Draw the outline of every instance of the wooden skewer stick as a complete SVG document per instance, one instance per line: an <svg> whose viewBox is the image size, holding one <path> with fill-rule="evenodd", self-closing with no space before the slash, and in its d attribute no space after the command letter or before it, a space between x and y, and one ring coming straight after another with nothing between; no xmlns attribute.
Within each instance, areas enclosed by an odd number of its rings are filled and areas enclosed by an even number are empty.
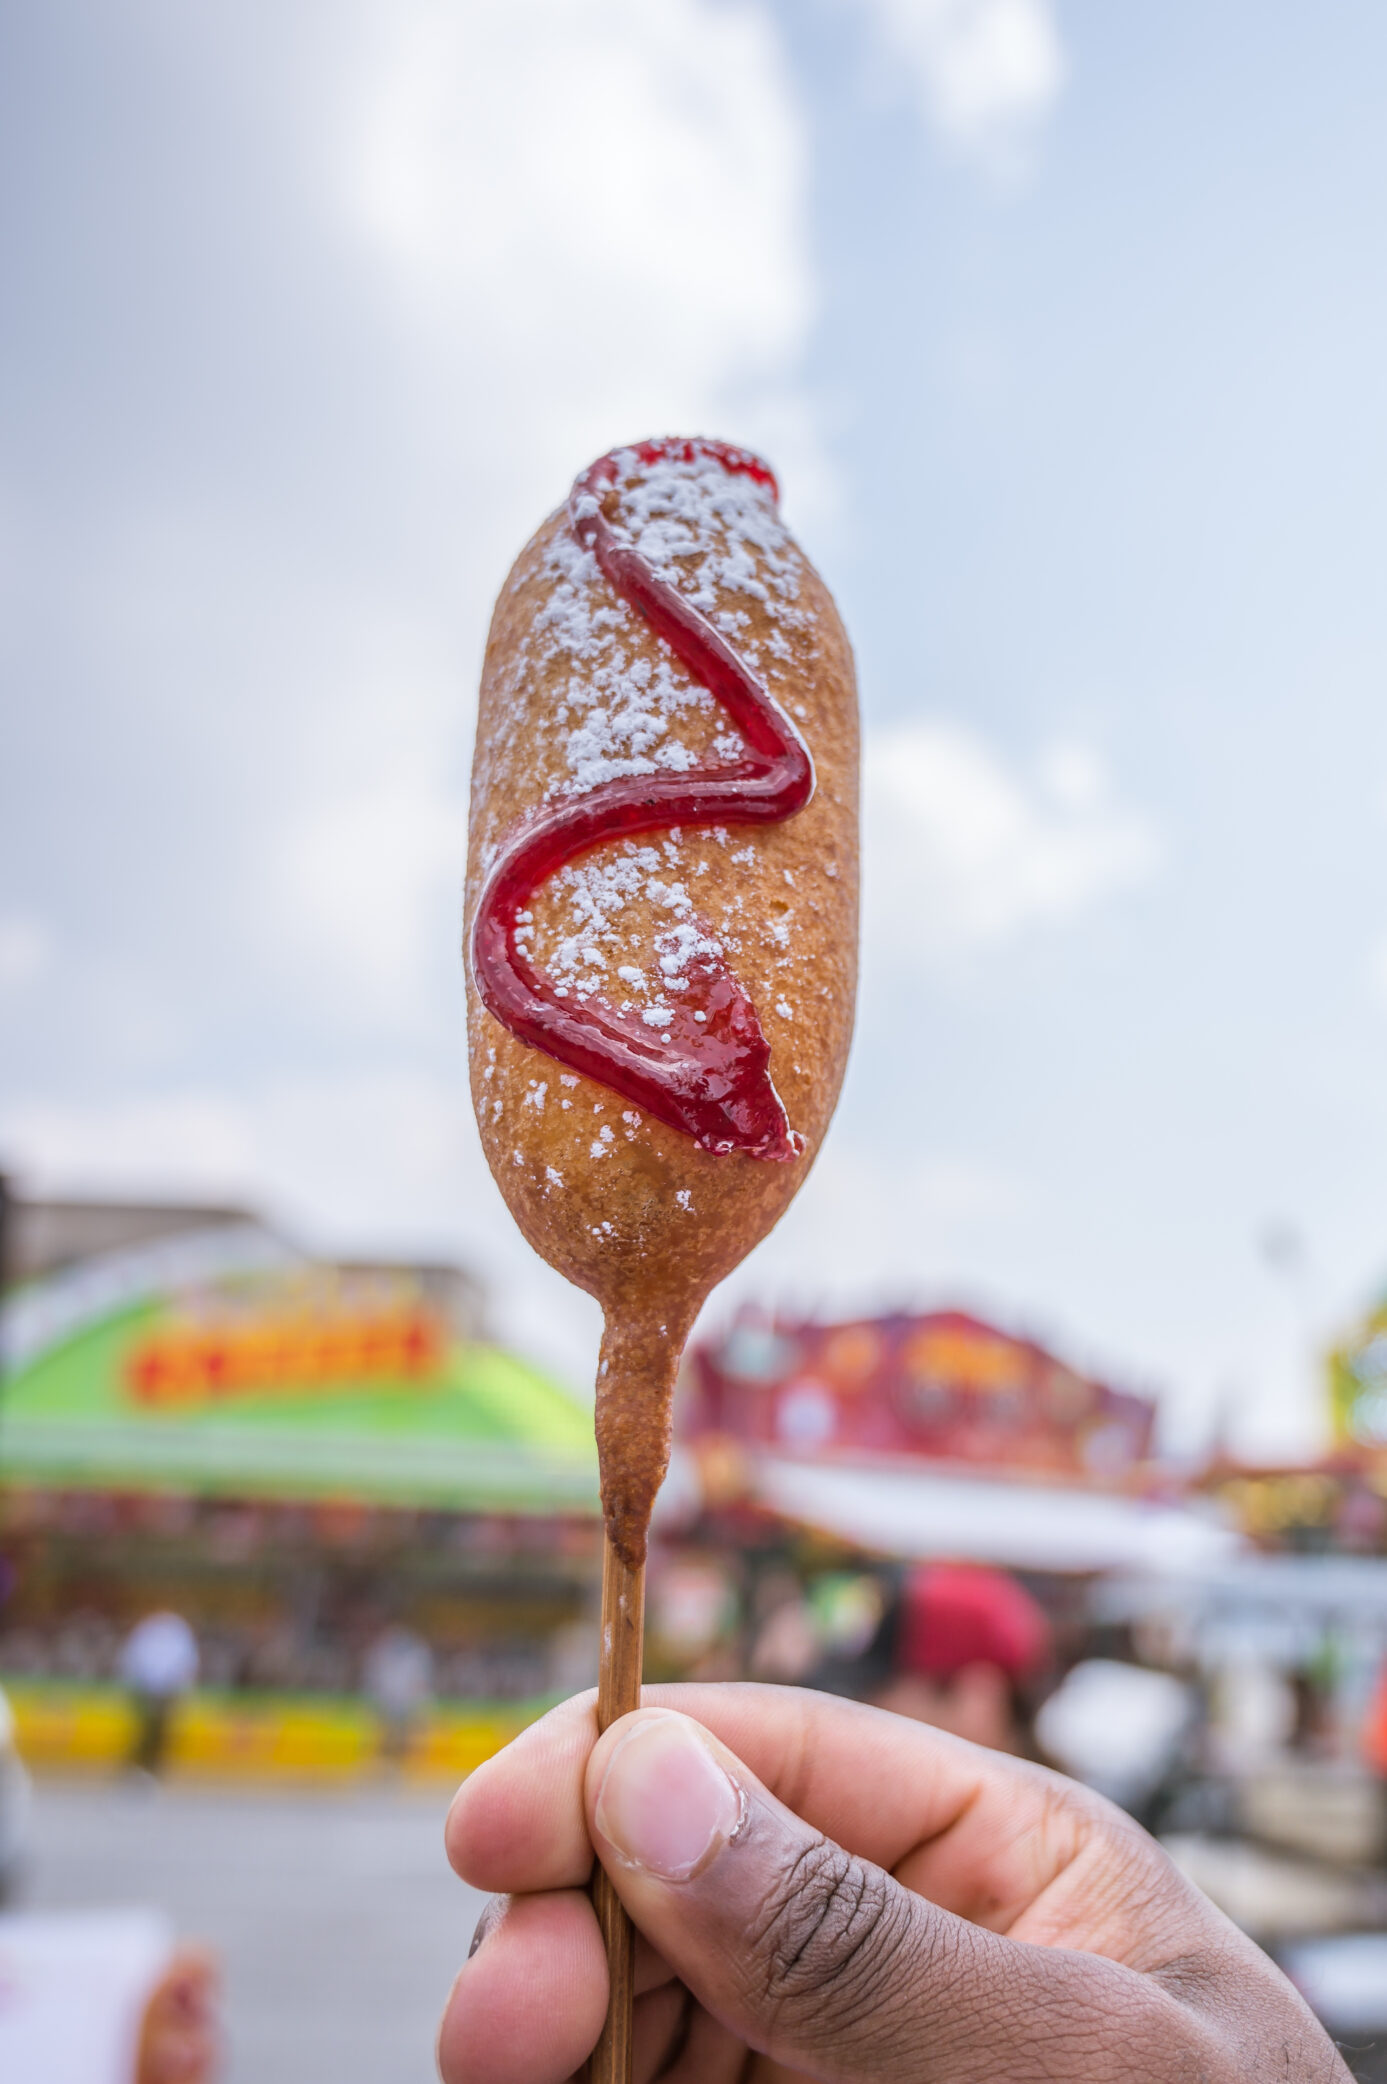
<svg viewBox="0 0 1387 2084"><path fill-rule="evenodd" d="M645 1588L645 1563L633 1567L623 1560L608 1538L604 1548L598 1705L598 1728L604 1731L616 1720L640 1706ZM609 2005L605 2025L590 2062L590 2084L632 2084L634 1929L604 1868L598 1865L593 1886L593 1898L607 1954L610 1979Z"/></svg>

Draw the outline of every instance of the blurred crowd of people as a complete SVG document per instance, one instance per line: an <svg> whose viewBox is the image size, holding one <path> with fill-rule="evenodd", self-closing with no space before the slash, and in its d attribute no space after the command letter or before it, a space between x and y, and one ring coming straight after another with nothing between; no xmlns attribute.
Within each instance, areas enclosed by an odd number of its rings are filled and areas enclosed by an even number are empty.
<svg viewBox="0 0 1387 2084"><path fill-rule="evenodd" d="M1157 1831L1238 1836L1259 1803L1259 1829L1269 1814L1263 1794L1278 1773L1312 1777L1356 1790L1356 1859L1368 1864L1387 1856L1387 1667L1380 1648L1350 1637L1332 1620L1288 1622L1278 1642L1260 1641L1247 1616L1235 1618L1229 1640L1201 1640L1192 1607L1114 1619L1089 1595L977 1565L934 1563L799 1567L788 1553L760 1557L688 1549L658 1559L649 1603L652 1652L663 1676L720 1679L744 1677L810 1686L864 1700L995 1748L1041 1759L1097 1788ZM1288 1819L1271 1828L1293 1832L1297 1795L1276 1795Z"/></svg>
<svg viewBox="0 0 1387 2084"><path fill-rule="evenodd" d="M198 1621L195 1631L200 1684L215 1690L260 1690L339 1695L369 1693L368 1671L377 1637L397 1624L386 1622L346 1639L305 1632L285 1618L257 1626L237 1627ZM92 1610L77 1610L49 1630L27 1625L0 1632L0 1672L16 1678L55 1679L99 1684L120 1680L125 1633L117 1622ZM430 1665L429 1693L440 1698L509 1701L535 1699L554 1689L553 1657L547 1640L515 1635L436 1649L425 1643Z"/></svg>

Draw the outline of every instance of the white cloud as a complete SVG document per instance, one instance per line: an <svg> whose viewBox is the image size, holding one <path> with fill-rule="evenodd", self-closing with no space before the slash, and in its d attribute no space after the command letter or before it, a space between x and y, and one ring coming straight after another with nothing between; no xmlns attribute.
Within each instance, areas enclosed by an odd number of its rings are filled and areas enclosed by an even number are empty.
<svg viewBox="0 0 1387 2084"><path fill-rule="evenodd" d="M18 913L0 914L0 995L8 996L22 992L35 983L49 966L52 951L50 935L42 923L32 916Z"/></svg>
<svg viewBox="0 0 1387 2084"><path fill-rule="evenodd" d="M338 210L388 297L424 440L449 460L468 652L478 655L488 597L512 552L566 489L568 472L616 441L667 428L723 430L770 448L802 506L827 503L827 473L796 372L815 304L807 225L807 144L780 44L761 10L684 0L473 0L361 0L350 55L341 63L327 165ZM370 1022L419 1013L433 950L459 907L464 825L460 784L473 690L448 671L460 648L439 629L399 627L397 671L381 645L353 703L348 752L337 715L314 790L261 854L265 897L277 889L279 935L293 964L340 1004L344 984Z"/></svg>
<svg viewBox="0 0 1387 2084"><path fill-rule="evenodd" d="M107 1101L13 1103L0 1114L7 1164L30 1186L245 1201L283 1213L327 1242L463 1237L469 1226L469 1205L491 1195L462 1075L454 1084L427 1073L395 1069L377 1072L352 1071L316 1078L274 1077L234 1093L212 1083L149 1091Z"/></svg>
<svg viewBox="0 0 1387 2084"><path fill-rule="evenodd" d="M997 169L1009 169L1057 100L1067 74L1063 48L1049 0L865 0L879 35L925 115L957 149Z"/></svg>
<svg viewBox="0 0 1387 2084"><path fill-rule="evenodd" d="M709 1318L722 1319L742 1298L842 1311L891 1306L933 1293L967 1294L974 1285L969 1272L995 1254L998 1239L1027 1215L1033 1196L1021 1180L984 1159L894 1144L888 1151L869 1145L840 1126L830 1136L809 1182L778 1226L711 1300Z"/></svg>
<svg viewBox="0 0 1387 2084"><path fill-rule="evenodd" d="M145 1098L133 1097L106 1105L45 1101L11 1104L0 1116L7 1165L29 1191L82 1190L237 1198L251 1189L255 1156L241 1107L224 1092L196 1090Z"/></svg>
<svg viewBox="0 0 1387 2084"><path fill-rule="evenodd" d="M1115 798L1098 758L1082 746L1056 746L1040 762L1033 776L1009 771L976 734L951 723L923 720L870 736L864 755L864 874L865 934L869 955L896 973L942 955L1000 944L1026 929L1063 924L1111 893L1149 878L1161 858L1157 835L1148 817Z"/></svg>
<svg viewBox="0 0 1387 2084"><path fill-rule="evenodd" d="M236 72L245 145L277 170L276 238L265 251L305 267L304 310L264 299L255 276L232 286L255 323L270 398L293 401L294 425L249 425L243 469L217 457L190 485L154 465L107 503L64 579L64 620L82 635L84 696L108 717L131 772L174 777L137 839L180 860L156 908L129 908L143 985L195 1032L189 942L216 943L241 1000L272 1003L276 1025L329 1031L334 1052L410 1029L447 1046L459 936L466 779L476 681L490 604L510 560L583 463L616 441L669 428L721 432L766 448L782 472L792 510L825 509L832 491L799 366L814 307L805 125L779 40L761 8L674 0L350 0L297 11L274 77ZM301 319L327 362L320 395L307 396ZM0 944L0 983L30 958Z"/></svg>
<svg viewBox="0 0 1387 2084"><path fill-rule="evenodd" d="M714 6L696 0L477 0L463 8L444 0L369 0L339 122L338 181L345 217L379 260L448 400L438 434L488 455L500 480L498 511L528 528L563 490L554 463L573 468L616 441L655 431L704 429L790 443L820 470L793 378L815 303L807 223L807 137L777 36L760 8Z"/></svg>
<svg viewBox="0 0 1387 2084"><path fill-rule="evenodd" d="M1366 966L1366 972L1369 991L1378 1008L1387 1013L1387 934L1378 938L1369 951Z"/></svg>
<svg viewBox="0 0 1387 2084"><path fill-rule="evenodd" d="M263 897L279 907L282 949L291 960L310 966L320 1003L381 1028L416 1028L430 1012L429 981L438 975L441 958L460 963L466 808L448 800L435 781L423 776L417 785L394 783L314 804L283 834L266 865ZM445 942L437 940L443 892L451 895L456 927Z"/></svg>
<svg viewBox="0 0 1387 2084"><path fill-rule="evenodd" d="M285 194L286 219L308 212L310 237L348 259L349 300L391 427L387 466L401 475L360 493L399 508L397 537L368 536L369 563L327 530L288 533L233 495L203 510L120 512L82 589L107 677L130 695L139 730L189 729L189 689L196 697L195 758L209 760L205 797L230 840L215 870L240 948L295 1017L331 1018L337 1041L421 1028L457 962L468 755L476 677L491 599L514 552L566 491L572 471L616 441L671 428L726 433L769 450L799 510L829 503L828 474L797 368L814 308L804 124L778 39L761 10L686 0L360 0L305 17L300 138L291 157L303 189Z"/></svg>

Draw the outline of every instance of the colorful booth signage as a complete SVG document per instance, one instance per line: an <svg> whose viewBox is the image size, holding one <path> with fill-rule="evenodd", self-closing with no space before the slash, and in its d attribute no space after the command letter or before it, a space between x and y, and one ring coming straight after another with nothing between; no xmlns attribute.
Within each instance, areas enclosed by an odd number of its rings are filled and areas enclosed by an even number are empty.
<svg viewBox="0 0 1387 2084"><path fill-rule="evenodd" d="M699 1346L692 1354L681 1418L686 1437L722 1436L801 1456L914 1456L1098 1480L1120 1480L1150 1455L1155 1404L1082 1375L1033 1342L1019 1339L960 1311L923 1315L903 1314L833 1325L742 1317L722 1339Z"/></svg>

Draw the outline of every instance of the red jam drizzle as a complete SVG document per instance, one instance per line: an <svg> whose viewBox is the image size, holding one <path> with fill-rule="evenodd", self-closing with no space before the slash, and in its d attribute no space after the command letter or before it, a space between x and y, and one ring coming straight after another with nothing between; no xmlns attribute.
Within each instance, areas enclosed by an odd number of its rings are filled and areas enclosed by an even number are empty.
<svg viewBox="0 0 1387 2084"><path fill-rule="evenodd" d="M634 456L642 463L715 461L730 473L747 475L779 499L774 473L751 453L709 440L652 440L602 458L576 480L567 504L569 525L618 595L637 610L730 716L746 745L734 763L668 774L620 777L575 798L554 798L518 823L489 871L476 912L471 945L472 970L483 1003L515 1036L618 1093L710 1152L789 1161L804 1149L769 1076L769 1048L751 1000L715 950L694 954L682 969L682 989L669 993L670 1018L657 1029L599 997L573 1001L530 963L515 938L520 917L541 882L595 845L663 829L776 823L804 808L816 784L811 756L795 726L758 677L712 624L656 572L604 513L603 495Z"/></svg>

